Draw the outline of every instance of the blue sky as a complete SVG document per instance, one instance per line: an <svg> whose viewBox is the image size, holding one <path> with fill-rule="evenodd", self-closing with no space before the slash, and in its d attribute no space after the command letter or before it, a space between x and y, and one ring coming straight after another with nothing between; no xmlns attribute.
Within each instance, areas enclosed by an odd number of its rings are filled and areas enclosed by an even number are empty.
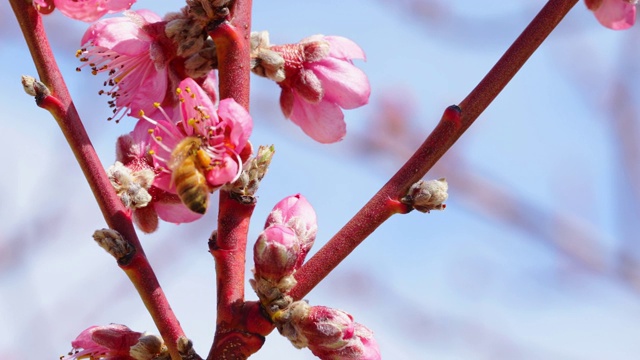
<svg viewBox="0 0 640 360"><path fill-rule="evenodd" d="M447 211L396 216L383 225L307 297L309 302L344 309L376 333L384 359L635 359L639 351L640 293L614 274L619 254L640 254L634 234L639 220L631 181L624 181L633 172L620 165L620 136L614 132L611 103L620 83L634 87L638 31L614 32L601 27L581 2L443 160L449 166L437 168L428 178L448 177L451 183ZM395 96L406 101L414 137L422 140L435 125L445 107L461 100L478 82L545 2L459 1L454 3L397 1L255 2L253 30L269 30L273 43L294 42L316 33L350 37L367 52L367 62L358 62L372 81L371 105L345 113L349 132L345 141L331 146L317 145L278 112L278 86L264 79L252 78L252 114L255 123L254 144L276 144L276 156L261 188L249 240L255 239L269 210L280 198L300 192L314 205L320 222L315 250L328 240L401 166L401 157L418 143L400 138L386 152L361 153L362 138L379 136L372 120L381 112L380 100ZM55 358L70 349L70 341L83 329L94 324L121 323L154 333L154 326L124 274L90 238L94 230L106 226L85 181L55 122L21 91L19 75L36 73L7 3L0 4L1 33L0 100L6 113L0 119L0 160L6 167L0 186L0 359ZM141 239L183 327L201 354L206 354L213 334L215 299L213 264L205 243L215 223L215 214L211 213L195 224L162 224L159 231ZM115 137L130 130L134 122L109 123L106 99L97 95L103 78L75 72L78 42L87 25L53 14L45 19L57 59L96 148L106 167L113 162ZM309 351L295 349L274 332L255 359L314 359ZM585 253L605 262L601 271L588 271L553 246L558 243L575 245L571 254ZM423 19L406 7L419 3L441 6L440 15ZM597 241L594 251L574 234L562 231L569 223ZM160 13L175 9L173 3L140 1L133 8L150 7ZM515 198L520 207L512 210L505 201ZM525 222L509 220L519 210ZM510 197L491 197L496 188ZM626 126L628 136L638 136L633 126ZM635 161L633 146L627 153Z"/></svg>

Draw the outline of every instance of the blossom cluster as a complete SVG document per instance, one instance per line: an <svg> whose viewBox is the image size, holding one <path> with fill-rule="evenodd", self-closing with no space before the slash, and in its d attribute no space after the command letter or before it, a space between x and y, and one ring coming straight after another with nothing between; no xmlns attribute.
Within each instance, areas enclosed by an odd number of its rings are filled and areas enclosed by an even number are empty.
<svg viewBox="0 0 640 360"><path fill-rule="evenodd" d="M91 24L81 39L81 48L76 55L82 63L76 70L90 70L93 75L106 73L105 88L100 93L110 97L109 103L116 123L126 117L138 119L132 132L120 137L116 145L116 163L108 169L108 175L116 192L130 212L135 223L143 232L152 232L158 227L159 219L175 223L195 221L207 211L210 192L238 180L253 150L248 140L254 124L246 109L232 99L218 99L216 88L216 70L217 62L215 45L208 35L204 12L189 8L198 2L189 3L183 11L162 17L148 10L128 10L134 1L95 1L36 0L33 5L40 11L55 8L75 19L91 22L108 13L124 11L124 16L102 19ZM280 103L285 116L301 127L305 133L321 143L337 142L345 136L346 126L342 109L351 109L367 104L370 88L366 74L352 64L352 59L365 59L363 51L351 40L336 36L312 36L296 44L268 45L268 36L262 32L262 41L254 46L251 54L252 68L256 74L268 66L275 66L273 79L281 88Z"/></svg>
<svg viewBox="0 0 640 360"><path fill-rule="evenodd" d="M317 229L317 220L315 212L308 201L302 195L298 194L284 199L274 206L266 221L264 230L259 236L254 246L254 279L250 282L259 297L263 306L282 335L288 338L296 348L309 348L313 354L322 359L345 360L349 359L370 360L377 360L381 358L378 346L371 331L363 325L354 321L351 315L343 311L323 306L312 306L304 301L293 301L288 293L297 281L293 276L302 265L315 240Z"/></svg>

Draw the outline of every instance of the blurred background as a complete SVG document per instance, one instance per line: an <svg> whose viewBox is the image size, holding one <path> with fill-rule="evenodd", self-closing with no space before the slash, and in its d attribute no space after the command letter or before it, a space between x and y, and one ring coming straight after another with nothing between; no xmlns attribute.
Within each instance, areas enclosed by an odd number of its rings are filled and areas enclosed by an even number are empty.
<svg viewBox="0 0 640 360"><path fill-rule="evenodd" d="M639 123L640 27L617 33L601 26L580 1L496 100L426 177L448 179L450 197L445 212L398 214L385 223L307 297L311 304L342 308L375 332L384 359L637 359L640 353L640 137ZM546 2L540 0L504 1L437 0L363 1L271 1L254 2L253 30L269 30L272 43L292 43L312 34L341 35L356 41L367 54L367 62L356 62L369 76L372 92L369 106L345 112L349 133L342 143L327 146L315 143L282 116L278 105L279 87L266 79L253 77L251 110L255 125L252 144L276 144L276 155L261 188L251 228L250 247L273 204L289 194L303 193L315 208L320 222L314 253L386 182L427 136L447 106L462 101ZM158 332L133 287L115 263L91 238L93 231L106 225L78 166L54 120L21 90L20 75L37 75L8 2L0 4L0 108L0 162L5 167L0 178L0 359L55 359L71 350L70 341L91 324L123 323L138 331ZM215 275L206 240L215 226L215 208L198 222L179 225L162 223L158 232L140 237L173 308L200 355L206 355L212 341L215 322ZM107 97L97 95L105 78L74 70L79 63L74 55L87 24L68 19L56 12L45 19L49 38L76 105L105 167L113 164L115 138L133 129L134 121L108 122ZM274 331L254 359L315 359L309 350L296 350ZM139 0L132 9L150 8L160 14L177 10L183 3ZM256 299L247 283L247 299Z"/></svg>

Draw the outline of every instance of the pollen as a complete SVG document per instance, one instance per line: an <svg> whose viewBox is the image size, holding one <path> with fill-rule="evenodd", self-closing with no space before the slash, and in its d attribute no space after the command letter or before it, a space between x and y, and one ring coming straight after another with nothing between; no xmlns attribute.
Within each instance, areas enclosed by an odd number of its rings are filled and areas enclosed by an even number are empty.
<svg viewBox="0 0 640 360"><path fill-rule="evenodd" d="M160 108L161 104L158 102L154 102L153 105L155 108Z"/></svg>

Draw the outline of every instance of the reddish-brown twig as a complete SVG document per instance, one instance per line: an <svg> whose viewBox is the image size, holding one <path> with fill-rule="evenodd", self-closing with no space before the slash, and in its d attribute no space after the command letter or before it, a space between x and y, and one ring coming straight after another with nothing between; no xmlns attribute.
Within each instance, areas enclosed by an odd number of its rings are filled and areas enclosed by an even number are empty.
<svg viewBox="0 0 640 360"><path fill-rule="evenodd" d="M21 28L42 82L51 90L52 94L39 99L38 105L49 111L57 121L85 176L93 192L97 202L109 227L119 232L135 249L135 253L125 262L119 262L119 266L124 270L135 286L167 345L173 359L181 359L176 347L178 340L184 333L168 302L148 261L132 224L130 216L113 189L87 134L73 103L57 65L47 39L41 17L30 3L17 0L11 0L11 5Z"/></svg>
<svg viewBox="0 0 640 360"><path fill-rule="evenodd" d="M334 268L370 234L394 213L389 207L391 199L397 199L403 196L410 185L422 178L443 154L454 144L496 97L568 12L578 0L551 0L543 8L485 77L459 105L462 110L458 117L454 108L448 108L440 122L420 147L408 161L358 213L313 257L296 273L297 284L290 293L296 299L301 299L319 283Z"/></svg>

